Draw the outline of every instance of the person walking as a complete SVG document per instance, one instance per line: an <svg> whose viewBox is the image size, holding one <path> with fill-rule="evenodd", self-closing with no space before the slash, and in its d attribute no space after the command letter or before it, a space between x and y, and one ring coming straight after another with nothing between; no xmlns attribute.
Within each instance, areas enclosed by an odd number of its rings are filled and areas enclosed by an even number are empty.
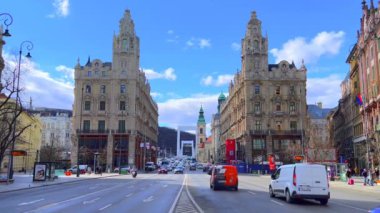
<svg viewBox="0 0 380 213"><path fill-rule="evenodd" d="M349 185L352 185L352 183L351 179L352 173L350 168L348 168L346 172L346 177Z"/></svg>
<svg viewBox="0 0 380 213"><path fill-rule="evenodd" d="M379 179L379 169L377 166L375 169L376 180L378 181Z"/></svg>
<svg viewBox="0 0 380 213"><path fill-rule="evenodd" d="M367 180L368 175L367 170L364 168L362 172L362 176L364 177L364 186L368 185L367 184L368 178Z"/></svg>

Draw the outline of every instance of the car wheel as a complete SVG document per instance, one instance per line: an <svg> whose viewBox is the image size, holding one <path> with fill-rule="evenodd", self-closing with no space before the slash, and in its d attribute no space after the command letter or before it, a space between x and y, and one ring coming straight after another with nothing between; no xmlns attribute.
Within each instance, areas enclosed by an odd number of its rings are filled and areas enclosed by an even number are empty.
<svg viewBox="0 0 380 213"><path fill-rule="evenodd" d="M287 188L286 193L286 202L291 203L292 203L293 199L291 198L289 190Z"/></svg>
<svg viewBox="0 0 380 213"><path fill-rule="evenodd" d="M238 186L236 186L234 187L235 191L238 191Z"/></svg>
<svg viewBox="0 0 380 213"><path fill-rule="evenodd" d="M328 201L328 199L321 199L319 200L321 205L327 205Z"/></svg>
<svg viewBox="0 0 380 213"><path fill-rule="evenodd" d="M269 194L271 198L275 197L275 195L271 186L269 188Z"/></svg>

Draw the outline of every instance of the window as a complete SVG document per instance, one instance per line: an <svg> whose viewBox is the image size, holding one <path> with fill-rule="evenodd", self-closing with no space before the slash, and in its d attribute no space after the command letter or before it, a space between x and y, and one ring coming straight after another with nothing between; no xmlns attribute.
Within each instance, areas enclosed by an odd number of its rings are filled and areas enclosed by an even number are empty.
<svg viewBox="0 0 380 213"><path fill-rule="evenodd" d="M91 77L92 75L92 71L88 71L87 74L88 77Z"/></svg>
<svg viewBox="0 0 380 213"><path fill-rule="evenodd" d="M290 102L290 104L289 108L290 112L295 112L296 108L295 106L295 102Z"/></svg>
<svg viewBox="0 0 380 213"><path fill-rule="evenodd" d="M105 77L106 75L106 71L102 71L102 76Z"/></svg>
<svg viewBox="0 0 380 213"><path fill-rule="evenodd" d="M90 111L91 109L91 101L85 101L84 111L85 110L86 111Z"/></svg>
<svg viewBox="0 0 380 213"><path fill-rule="evenodd" d="M254 106L254 109L256 113L260 113L261 111L261 106L260 102L256 102Z"/></svg>
<svg viewBox="0 0 380 213"><path fill-rule="evenodd" d="M119 132L125 132L126 127L125 126L125 120L119 120L118 125Z"/></svg>
<svg viewBox="0 0 380 213"><path fill-rule="evenodd" d="M88 132L90 129L90 120L84 120L83 123L83 130Z"/></svg>
<svg viewBox="0 0 380 213"><path fill-rule="evenodd" d="M281 103L277 102L276 105L276 111L281 111Z"/></svg>
<svg viewBox="0 0 380 213"><path fill-rule="evenodd" d="M106 107L105 101L100 101L99 105L99 109L100 111L104 111Z"/></svg>
<svg viewBox="0 0 380 213"><path fill-rule="evenodd" d="M85 93L86 92L87 93L91 93L91 86L90 85L86 85Z"/></svg>
<svg viewBox="0 0 380 213"><path fill-rule="evenodd" d="M203 134L203 128L200 128L200 134Z"/></svg>
<svg viewBox="0 0 380 213"><path fill-rule="evenodd" d="M255 94L260 94L260 85L255 85Z"/></svg>
<svg viewBox="0 0 380 213"><path fill-rule="evenodd" d="M200 143L203 143L203 138L200 138Z"/></svg>
<svg viewBox="0 0 380 213"><path fill-rule="evenodd" d="M280 86L276 86L276 95L280 95Z"/></svg>
<svg viewBox="0 0 380 213"><path fill-rule="evenodd" d="M99 132L104 132L105 130L105 120L99 120L98 123L98 128Z"/></svg>
<svg viewBox="0 0 380 213"><path fill-rule="evenodd" d="M292 131L297 130L297 122L295 121L290 121L290 128Z"/></svg>
<svg viewBox="0 0 380 213"><path fill-rule="evenodd" d="M282 122L280 121L278 121L276 122L277 130L281 131L281 126Z"/></svg>
<svg viewBox="0 0 380 213"><path fill-rule="evenodd" d="M293 95L295 94L295 88L292 84L290 87L290 94Z"/></svg>
<svg viewBox="0 0 380 213"><path fill-rule="evenodd" d="M105 85L101 85L100 88L100 93L105 94L106 92L106 86Z"/></svg>
<svg viewBox="0 0 380 213"><path fill-rule="evenodd" d="M126 108L126 102L124 101L120 101L119 108L119 110L125 110Z"/></svg>
<svg viewBox="0 0 380 213"><path fill-rule="evenodd" d="M262 128L262 126L261 121L256 121L255 124L255 130L261 130Z"/></svg>
<svg viewBox="0 0 380 213"><path fill-rule="evenodd" d="M253 149L256 150L261 150L265 148L265 143L263 139L254 139L253 142Z"/></svg>
<svg viewBox="0 0 380 213"><path fill-rule="evenodd" d="M120 85L120 93L125 93L126 91L126 85L122 84L124 85Z"/></svg>
<svg viewBox="0 0 380 213"><path fill-rule="evenodd" d="M280 142L280 147L282 150L286 150L287 149L289 145L289 141L287 140L283 140L281 141Z"/></svg>

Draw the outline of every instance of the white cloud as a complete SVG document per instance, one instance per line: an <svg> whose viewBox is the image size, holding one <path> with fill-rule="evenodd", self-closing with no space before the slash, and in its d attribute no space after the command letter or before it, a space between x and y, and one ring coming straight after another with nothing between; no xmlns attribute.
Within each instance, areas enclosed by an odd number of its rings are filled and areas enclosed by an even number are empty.
<svg viewBox="0 0 380 213"><path fill-rule="evenodd" d="M211 44L210 39L200 38L192 38L186 42L186 46L192 48L198 48L202 49L211 47Z"/></svg>
<svg viewBox="0 0 380 213"><path fill-rule="evenodd" d="M168 30L168 32L167 32L169 35L174 34L174 31L172 30Z"/></svg>
<svg viewBox="0 0 380 213"><path fill-rule="evenodd" d="M332 108L337 106L338 104L339 99L341 98L341 94L340 85L344 78L338 75L334 74L326 77L316 78L308 78L307 81L307 103L310 104L315 104L318 102L322 102L324 108Z"/></svg>
<svg viewBox="0 0 380 213"><path fill-rule="evenodd" d="M215 78L215 79L210 75L206 77L201 79L201 84L202 84L206 86L220 86L228 84L233 79L234 75L224 74L226 75L220 75Z"/></svg>
<svg viewBox="0 0 380 213"><path fill-rule="evenodd" d="M150 95L154 98L162 97L162 94L157 92L151 92Z"/></svg>
<svg viewBox="0 0 380 213"><path fill-rule="evenodd" d="M241 45L239 43L235 42L234 41L231 45L232 50L236 51L240 51L241 49Z"/></svg>
<svg viewBox="0 0 380 213"><path fill-rule="evenodd" d="M158 103L159 112L160 118L160 126L166 126L176 128L180 125L191 126L196 126L199 113L199 110L202 104L204 112L205 118L207 123L211 122L211 115L216 113L217 107L217 101L220 94L195 94L188 98L184 98L170 99L164 102Z"/></svg>
<svg viewBox="0 0 380 213"><path fill-rule="evenodd" d="M170 67L161 73L157 72L152 69L146 69L142 70L145 72L147 78L150 79L163 79L172 80L172 81L176 80L177 76L175 75L175 71L174 69Z"/></svg>
<svg viewBox="0 0 380 213"><path fill-rule="evenodd" d="M39 69L37 64L24 58L23 57L21 67L20 82L20 86L23 90L20 95L22 101L26 102L29 101L29 97L32 97L33 102L33 106L41 107L45 107L65 109L72 109L73 99L74 101L74 95L73 91L74 87L73 83L69 81L60 80L58 76L58 80L50 75L50 73ZM9 71L13 71L17 61L15 56L4 53L3 56L6 62L6 66L4 70L5 77L10 75ZM62 68L66 66L57 66Z"/></svg>
<svg viewBox="0 0 380 213"><path fill-rule="evenodd" d="M69 15L69 9L70 3L69 5L69 0L54 0L53 5L53 6L55 9L54 13L47 16L50 18L61 17L65 17Z"/></svg>
<svg viewBox="0 0 380 213"><path fill-rule="evenodd" d="M210 40L206 39L200 39L199 42L199 47L202 49L207 47L211 47L211 45Z"/></svg>
<svg viewBox="0 0 380 213"><path fill-rule="evenodd" d="M270 50L274 57L275 57L276 63L280 62L281 60L294 61L297 65L301 64L302 59L304 59L306 63L316 63L322 55L334 55L338 54L341 48L345 35L344 31L334 32L335 31L329 32L324 31L319 33L309 42L303 37L298 37L290 40L283 44L282 49L275 48Z"/></svg>
<svg viewBox="0 0 380 213"><path fill-rule="evenodd" d="M57 71L65 74L65 79L67 79L73 81L74 81L74 69L72 68L67 67L63 65L60 65L56 67L56 69Z"/></svg>

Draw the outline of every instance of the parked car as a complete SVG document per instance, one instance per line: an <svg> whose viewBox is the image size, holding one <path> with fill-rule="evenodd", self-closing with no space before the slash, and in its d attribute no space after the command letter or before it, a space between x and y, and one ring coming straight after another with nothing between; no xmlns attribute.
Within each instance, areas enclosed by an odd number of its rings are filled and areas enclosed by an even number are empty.
<svg viewBox="0 0 380 213"><path fill-rule="evenodd" d="M191 163L189 169L195 171L196 169L196 164L195 163Z"/></svg>
<svg viewBox="0 0 380 213"><path fill-rule="evenodd" d="M155 162L146 162L145 165L145 171L154 171L156 168L155 164L153 163Z"/></svg>
<svg viewBox="0 0 380 213"><path fill-rule="evenodd" d="M220 165L212 167L212 168L208 174L211 175L210 180L210 188L214 190L224 187L232 188L238 191L238 175L237 170L235 166L227 165Z"/></svg>
<svg viewBox="0 0 380 213"><path fill-rule="evenodd" d="M80 174L85 174L87 170L88 165L79 165L80 170ZM72 174L76 174L77 172L77 166L74 166L70 168L66 171L70 171Z"/></svg>
<svg viewBox="0 0 380 213"><path fill-rule="evenodd" d="M174 170L174 174L183 174L184 172L184 167L180 166L177 166Z"/></svg>
<svg viewBox="0 0 380 213"><path fill-rule="evenodd" d="M281 197L285 197L287 202L292 202L296 198L311 199L315 199L319 201L322 205L326 205L330 197L330 193L327 173L325 165L311 164L294 164L288 165L280 166L276 171L271 177L271 182L269 186L269 193L271 198L277 196Z"/></svg>
<svg viewBox="0 0 380 213"><path fill-rule="evenodd" d="M166 167L165 166L161 166L158 170L158 173L161 174L168 174L168 171Z"/></svg>

